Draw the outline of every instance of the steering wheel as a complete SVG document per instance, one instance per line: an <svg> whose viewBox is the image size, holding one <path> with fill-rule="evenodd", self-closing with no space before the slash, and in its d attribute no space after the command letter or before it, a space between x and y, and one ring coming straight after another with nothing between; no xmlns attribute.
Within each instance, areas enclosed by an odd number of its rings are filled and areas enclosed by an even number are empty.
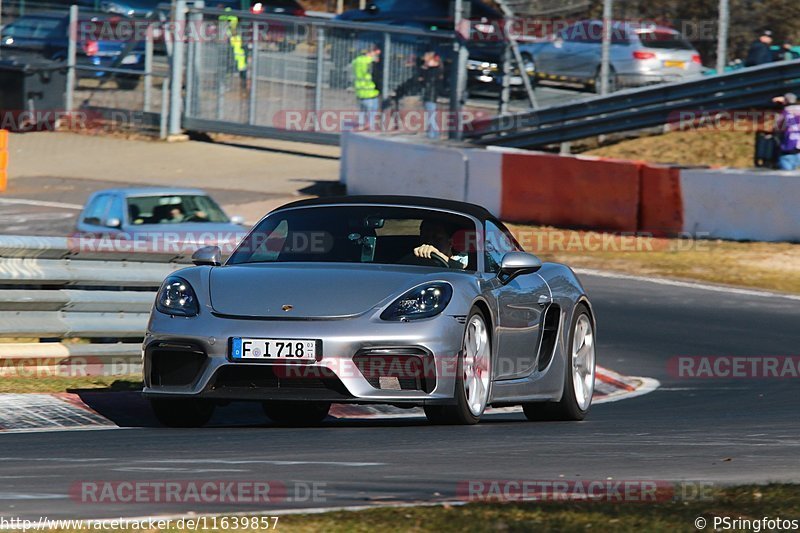
<svg viewBox="0 0 800 533"><path fill-rule="evenodd" d="M203 217L199 216L195 213L185 219L185 221L190 222L204 222L208 220L206 217Z"/></svg>
<svg viewBox="0 0 800 533"><path fill-rule="evenodd" d="M432 254L431 257L427 258L414 255L413 259L410 262L410 264L421 266L428 266L449 268L449 263L437 254Z"/></svg>

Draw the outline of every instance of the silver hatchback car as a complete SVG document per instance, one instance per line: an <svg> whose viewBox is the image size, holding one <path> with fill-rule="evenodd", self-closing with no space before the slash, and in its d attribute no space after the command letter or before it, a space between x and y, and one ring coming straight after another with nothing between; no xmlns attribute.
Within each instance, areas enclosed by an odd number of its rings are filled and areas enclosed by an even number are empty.
<svg viewBox="0 0 800 533"><path fill-rule="evenodd" d="M611 34L609 91L613 91L621 88L673 81L701 74L703 70L700 54L681 33L671 28L649 24L626 22L612 22ZM522 56L534 62L537 78L541 81L561 83L580 83L599 92L603 23L599 20L588 20L578 22L557 33L547 41L527 43L520 45Z"/></svg>

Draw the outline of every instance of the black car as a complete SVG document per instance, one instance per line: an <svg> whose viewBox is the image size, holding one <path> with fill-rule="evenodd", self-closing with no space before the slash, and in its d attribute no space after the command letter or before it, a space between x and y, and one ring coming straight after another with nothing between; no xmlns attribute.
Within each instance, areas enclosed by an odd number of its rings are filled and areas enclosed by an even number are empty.
<svg viewBox="0 0 800 533"><path fill-rule="evenodd" d="M77 75L81 77L102 79L115 77L121 89L134 89L139 83L139 74L112 74L100 68L118 68L140 71L144 71L144 56L143 43L137 42L123 38L113 38L119 19L105 14L81 14L77 34ZM30 14L19 17L0 30L0 49L3 55L32 56L63 62L67 60L69 20L68 14L60 12ZM96 67L91 69L80 69L81 66Z"/></svg>

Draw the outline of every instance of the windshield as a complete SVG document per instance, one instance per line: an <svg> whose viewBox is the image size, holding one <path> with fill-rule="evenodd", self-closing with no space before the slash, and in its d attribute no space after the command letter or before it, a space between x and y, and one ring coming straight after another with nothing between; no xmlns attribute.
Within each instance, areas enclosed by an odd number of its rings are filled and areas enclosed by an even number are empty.
<svg viewBox="0 0 800 533"><path fill-rule="evenodd" d="M31 17L18 20L8 25L2 29L3 36L12 37L34 39L42 39L51 37L56 35L62 24L62 20L54 18L45 18Z"/></svg>
<svg viewBox="0 0 800 533"><path fill-rule="evenodd" d="M228 218L219 206L210 197L203 195L155 195L147 196L128 197L127 202L129 221L131 225L154 224L170 224L203 222L224 223L230 222Z"/></svg>
<svg viewBox="0 0 800 533"><path fill-rule="evenodd" d="M275 262L332 262L412 265L475 270L477 266L476 247L469 244L475 240L467 237L475 235L475 226L472 220L464 216L416 208L369 206L328 206L324 207L290 209L272 214L265 219L248 235L229 259L228 264ZM415 251L424 245L434 247L440 254L440 260Z"/></svg>

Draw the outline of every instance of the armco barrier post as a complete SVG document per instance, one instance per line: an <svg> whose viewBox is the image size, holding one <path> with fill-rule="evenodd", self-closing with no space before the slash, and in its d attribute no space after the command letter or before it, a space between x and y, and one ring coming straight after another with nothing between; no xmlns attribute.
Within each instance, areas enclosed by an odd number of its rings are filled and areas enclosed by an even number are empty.
<svg viewBox="0 0 800 533"><path fill-rule="evenodd" d="M7 186L8 151L8 131L4 130L0 130L0 192L5 191Z"/></svg>

